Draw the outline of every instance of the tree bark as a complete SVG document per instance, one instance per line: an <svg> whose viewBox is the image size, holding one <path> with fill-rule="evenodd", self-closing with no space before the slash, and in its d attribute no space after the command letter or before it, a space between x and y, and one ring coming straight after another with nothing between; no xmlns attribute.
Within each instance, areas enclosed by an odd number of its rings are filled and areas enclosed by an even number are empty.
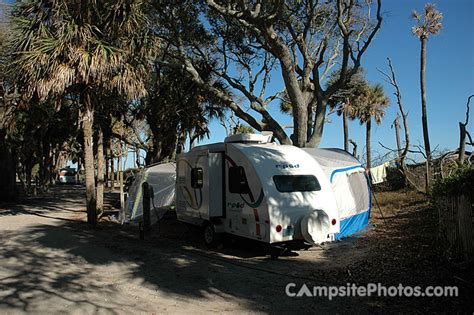
<svg viewBox="0 0 474 315"><path fill-rule="evenodd" d="M77 162L77 170L76 177L77 183L81 183L81 181L80 172L82 168L81 163L81 155L79 154Z"/></svg>
<svg viewBox="0 0 474 315"><path fill-rule="evenodd" d="M197 135L196 137L194 130L191 128L188 133L189 133L189 151L194 148L196 139L197 139Z"/></svg>
<svg viewBox="0 0 474 315"><path fill-rule="evenodd" d="M123 213L125 204L124 203L123 181L122 159L123 150L121 141L119 144L119 148L120 152L118 158L117 169L118 167L118 174L117 172L118 177L120 197L121 213Z"/></svg>
<svg viewBox="0 0 474 315"><path fill-rule="evenodd" d="M296 103L298 104L293 103L293 114L294 136L294 140L293 145L300 147L305 147L307 138L307 127L308 113L306 109L306 104L302 103Z"/></svg>
<svg viewBox="0 0 474 315"><path fill-rule="evenodd" d="M343 126L344 140L344 150L347 152L349 152L349 143L348 124L348 118L347 114L345 110L343 110L342 113Z"/></svg>
<svg viewBox="0 0 474 315"><path fill-rule="evenodd" d="M420 64L420 88L421 94L422 116L422 123L424 142L425 152L427 160L431 162L431 152L429 136L429 131L427 118L426 89L426 53L427 37L422 35L420 39L421 41Z"/></svg>
<svg viewBox="0 0 474 315"><path fill-rule="evenodd" d="M359 158L357 152L357 143L354 141L350 139L349 138L349 142L353 145L352 155L358 160Z"/></svg>
<svg viewBox="0 0 474 315"><path fill-rule="evenodd" d="M84 139L84 156L85 178L86 191L87 213L87 222L94 226L97 222L96 199L95 184L95 178L94 174L95 170L94 164L93 143L93 118L94 114L91 101L90 96L86 91L81 96L81 102L83 106L81 112L81 116Z"/></svg>
<svg viewBox="0 0 474 315"><path fill-rule="evenodd" d="M13 201L16 199L15 180L15 161L12 152L8 146L5 140L6 136L6 131L0 129L0 188L0 200L5 201Z"/></svg>
<svg viewBox="0 0 474 315"><path fill-rule="evenodd" d="M459 155L458 161L459 165L460 165L464 164L465 156L465 152L466 134L466 126L461 122L459 122L460 132L460 136Z"/></svg>
<svg viewBox="0 0 474 315"><path fill-rule="evenodd" d="M135 147L134 150L134 156L135 160L136 168L140 168L140 149L137 147Z"/></svg>
<svg viewBox="0 0 474 315"><path fill-rule="evenodd" d="M371 152L370 154L371 148L371 117L366 123L366 166L369 171L370 171L371 165Z"/></svg>
<svg viewBox="0 0 474 315"><path fill-rule="evenodd" d="M104 196L104 153L103 132L101 127L99 126L97 134L97 179L96 196L97 200L96 207L98 212L101 213L103 212Z"/></svg>
<svg viewBox="0 0 474 315"><path fill-rule="evenodd" d="M398 84L396 78L395 70L393 66L390 58L387 58L389 67L391 71L391 78L388 74L387 76L390 82L395 88L396 91L395 94L397 98L397 101L402 118L405 138L405 142L404 147L399 156L401 169L406 177L406 168L405 161L409 150L410 144L410 140L408 122L408 114L405 110L403 105L401 92Z"/></svg>
<svg viewBox="0 0 474 315"><path fill-rule="evenodd" d="M398 114L396 118L394 121L394 126L396 138L397 150L398 161L400 164L401 160L402 152L400 136L400 122L399 124L400 117Z"/></svg>
<svg viewBox="0 0 474 315"><path fill-rule="evenodd" d="M307 135L306 139L309 140L310 140L313 132L314 117L313 112L312 102L309 102L307 106Z"/></svg>
<svg viewBox="0 0 474 315"><path fill-rule="evenodd" d="M110 183L111 191L113 191L115 187L115 157L113 149L113 142L111 138L108 144L109 146L110 157L109 155L110 161Z"/></svg>
<svg viewBox="0 0 474 315"><path fill-rule="evenodd" d="M474 95L470 95L468 99L466 106L466 118L464 123L460 122L459 121L460 133L459 155L458 162L459 166L460 165L464 164L465 158L465 146L468 135L466 128L469 122L470 101L474 96ZM469 140L471 145L472 145L472 139L470 135L469 136Z"/></svg>
<svg viewBox="0 0 474 315"><path fill-rule="evenodd" d="M109 184L109 174L110 176L109 169L110 157L110 153L108 150L109 147L108 144L110 140L108 139L103 141L106 145L106 147L104 151L105 153L105 174L104 183L104 187L107 188Z"/></svg>
<svg viewBox="0 0 474 315"><path fill-rule="evenodd" d="M186 140L186 133L185 131L181 131L178 138L177 137L175 148L176 146L176 154L181 154L183 151L184 153L184 147Z"/></svg>
<svg viewBox="0 0 474 315"><path fill-rule="evenodd" d="M325 99L318 99L317 104L315 115L313 134L311 138L309 140L306 146L312 148L319 147L322 138L324 125L326 117L327 104L327 100Z"/></svg>
<svg viewBox="0 0 474 315"><path fill-rule="evenodd" d="M30 194L31 192L32 171L33 166L31 161L27 161L25 165L25 170L26 186L26 190L27 194Z"/></svg>

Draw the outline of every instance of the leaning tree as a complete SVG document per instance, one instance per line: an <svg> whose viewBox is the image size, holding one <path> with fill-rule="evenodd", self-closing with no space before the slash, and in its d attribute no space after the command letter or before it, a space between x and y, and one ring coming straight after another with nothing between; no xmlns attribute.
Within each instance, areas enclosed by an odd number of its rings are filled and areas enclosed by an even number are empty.
<svg viewBox="0 0 474 315"><path fill-rule="evenodd" d="M323 132L329 100L361 67L362 58L382 24L381 1L335 0L322 2L317 0L241 1L206 0L201 2L183 0L179 8L170 0L155 1L156 18L161 26L156 33L161 38L166 54L176 60L167 59L166 66L183 68L196 83L223 100L236 116L258 131L271 131L280 143L314 147L319 145ZM292 106L294 132L291 140L272 113L269 106L281 96L283 91L270 93L269 81L281 80ZM204 81L195 61L207 64L216 76L232 88L234 93L245 101L238 101L211 83ZM339 64L339 79L329 86L325 87L325 76L332 71L335 64Z"/></svg>
<svg viewBox="0 0 474 315"><path fill-rule="evenodd" d="M96 106L96 97L103 91L111 91L127 96L130 100L145 95L144 81L148 72L148 58L154 51L157 46L149 34L144 2L137 0L74 1L60 0L31 0L17 2L12 13L14 36L11 44L16 58L12 68L17 75L17 80L23 83L25 95L31 96L36 95L42 100L69 93L80 102L80 118L84 139L84 157L86 177L86 190L88 222L95 225L97 219L94 174L93 137L93 119Z"/></svg>

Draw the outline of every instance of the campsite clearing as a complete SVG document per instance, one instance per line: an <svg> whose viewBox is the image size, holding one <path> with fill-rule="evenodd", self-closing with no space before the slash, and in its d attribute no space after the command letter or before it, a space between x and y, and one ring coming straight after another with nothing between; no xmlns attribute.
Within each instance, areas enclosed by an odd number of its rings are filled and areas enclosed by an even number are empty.
<svg viewBox="0 0 474 315"><path fill-rule="evenodd" d="M297 257L283 257L276 261L271 260L253 242L231 242L221 250L209 251L202 244L199 233L177 221L171 213L160 224L161 229L145 241L138 241L137 229L104 222L96 229L92 230L84 223L83 187L55 187L49 197L32 199L20 205L0 205L0 312L37 312L41 313L62 312L82 313L179 312L213 311L217 312L326 311L353 311L356 304L358 311L381 311L386 308L396 312L472 310L470 302L474 290L470 281L474 275L468 265L454 265L444 261L434 245L435 216L424 196L411 192L378 193L377 197L385 217L386 225L380 218L378 210L374 207L371 222L375 227L365 235L326 246L299 252ZM314 285L345 285L350 282L360 285L379 282L384 285L459 285L460 298L339 297L331 301L323 297L290 298L284 294L287 283Z"/></svg>

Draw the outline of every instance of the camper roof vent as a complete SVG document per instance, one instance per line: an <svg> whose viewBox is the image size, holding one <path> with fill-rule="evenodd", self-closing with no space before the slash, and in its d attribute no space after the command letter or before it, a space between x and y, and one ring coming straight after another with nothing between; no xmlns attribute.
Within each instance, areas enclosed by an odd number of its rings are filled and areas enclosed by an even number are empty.
<svg viewBox="0 0 474 315"><path fill-rule="evenodd" d="M227 143L268 143L269 137L268 135L254 134L237 134L225 138L224 142Z"/></svg>

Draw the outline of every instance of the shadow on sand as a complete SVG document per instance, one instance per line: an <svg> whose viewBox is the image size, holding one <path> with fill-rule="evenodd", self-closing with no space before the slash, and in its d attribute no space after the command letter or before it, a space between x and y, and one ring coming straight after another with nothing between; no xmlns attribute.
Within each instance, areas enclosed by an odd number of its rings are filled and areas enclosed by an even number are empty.
<svg viewBox="0 0 474 315"><path fill-rule="evenodd" d="M419 257L406 261L400 258L417 252L421 254L431 240L422 237L419 242L410 244L407 254L396 255L404 250L401 246L407 241L414 242L413 237L406 233L415 232L414 223L421 224L418 217L406 213L394 214L388 219L392 226L384 231L380 229L359 240L351 240L323 249L311 249L312 254L283 258L276 261L267 258L265 249L252 242L230 241L222 250L210 251L203 247L198 231L182 225L170 214L160 225L160 230L145 241L139 241L136 228L106 223L93 230L84 223L70 218L78 209L72 205L83 199L81 194L71 197L71 192L54 198L29 201L24 205L16 205L0 212L0 217L26 214L55 219L52 224L33 224L19 230L9 229L0 235L0 309L13 309L27 311L45 311L39 305L45 300L56 311L79 310L85 312L103 311L113 313L126 311L177 310L186 311L191 309L229 311L241 310L267 312L278 311L305 312L354 311L358 312L381 311L388 306L392 311L465 309L464 300L449 299L362 297L340 297L330 301L324 297L289 298L284 294L287 283L314 285L345 285L349 282L361 284L382 282L385 286L401 283L422 285L445 283L446 278L436 274L439 269L428 266L431 256ZM365 253L351 262L341 257L361 252ZM182 309L165 308L171 305L183 305ZM155 300L156 296L168 299L166 303ZM472 293L472 286L469 292L461 290L461 294Z"/></svg>

